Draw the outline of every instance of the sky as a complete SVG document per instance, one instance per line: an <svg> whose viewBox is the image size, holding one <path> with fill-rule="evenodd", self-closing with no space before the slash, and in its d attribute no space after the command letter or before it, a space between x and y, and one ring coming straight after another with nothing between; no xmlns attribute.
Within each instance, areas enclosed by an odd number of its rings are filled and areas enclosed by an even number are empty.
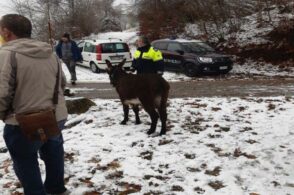
<svg viewBox="0 0 294 195"><path fill-rule="evenodd" d="M11 2L11 0L0 0L0 16L10 13L14 12L13 10L13 6ZM131 1L129 0L115 0L114 5L115 6L119 5L120 4L127 4Z"/></svg>
<svg viewBox="0 0 294 195"><path fill-rule="evenodd" d="M0 16L10 13L14 12L13 11L12 6L13 8L11 1L12 0L0 0Z"/></svg>

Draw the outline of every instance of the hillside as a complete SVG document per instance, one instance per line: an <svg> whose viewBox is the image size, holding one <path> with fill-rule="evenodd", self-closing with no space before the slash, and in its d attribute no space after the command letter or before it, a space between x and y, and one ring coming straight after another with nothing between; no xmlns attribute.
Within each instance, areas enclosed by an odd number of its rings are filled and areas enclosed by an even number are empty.
<svg viewBox="0 0 294 195"><path fill-rule="evenodd" d="M227 29L222 29L224 34L223 40L218 40L213 33L206 35L201 32L199 26L195 24L186 25L186 33L182 36L186 36L206 40L216 45L219 50L229 54L235 55L238 63L245 64L249 62L258 65L263 65L268 64L277 65L281 68L284 69L288 67L293 67L294 45L294 12L293 5L287 7L279 6L273 6L262 12L263 22L257 21L258 13L255 13L249 16L243 18L239 30L235 32L231 32Z"/></svg>

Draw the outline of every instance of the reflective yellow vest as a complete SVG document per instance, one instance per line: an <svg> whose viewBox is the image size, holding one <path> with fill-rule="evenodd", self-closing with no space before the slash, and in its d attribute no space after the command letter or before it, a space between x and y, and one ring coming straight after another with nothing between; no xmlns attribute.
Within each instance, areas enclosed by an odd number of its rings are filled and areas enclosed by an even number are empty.
<svg viewBox="0 0 294 195"><path fill-rule="evenodd" d="M147 52L147 48L142 54L142 50L137 50L134 54L134 59L132 65L137 71L137 74L150 73L163 73L164 66L163 63L163 59L161 51L157 50L150 46L149 50Z"/></svg>
<svg viewBox="0 0 294 195"><path fill-rule="evenodd" d="M148 52L144 52L142 56L142 59L149 60L151 60L155 62L160 60L164 60L163 59L161 51L157 50L156 50L152 47L151 46ZM137 50L134 55L134 58L137 59L141 56L141 51Z"/></svg>

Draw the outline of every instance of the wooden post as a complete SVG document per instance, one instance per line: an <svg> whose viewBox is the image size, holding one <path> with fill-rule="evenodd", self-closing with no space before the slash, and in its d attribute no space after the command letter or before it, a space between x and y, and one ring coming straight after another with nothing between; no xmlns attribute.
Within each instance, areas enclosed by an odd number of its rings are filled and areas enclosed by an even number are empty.
<svg viewBox="0 0 294 195"><path fill-rule="evenodd" d="M51 46L53 52L53 48L52 33L51 19L50 14L50 1L48 0L47 2L47 6L48 20L48 28L49 42Z"/></svg>

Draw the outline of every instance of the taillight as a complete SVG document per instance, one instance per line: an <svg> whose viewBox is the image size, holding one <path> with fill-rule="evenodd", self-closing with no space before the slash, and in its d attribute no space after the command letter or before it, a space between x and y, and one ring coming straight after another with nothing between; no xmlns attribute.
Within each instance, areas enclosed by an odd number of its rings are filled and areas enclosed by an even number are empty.
<svg viewBox="0 0 294 195"><path fill-rule="evenodd" d="M100 52L99 55L97 52L96 59L97 61L101 61L102 60L102 56Z"/></svg>
<svg viewBox="0 0 294 195"><path fill-rule="evenodd" d="M96 55L97 53L96 57L97 62L98 61L102 60L102 47L99 43L97 46L96 44Z"/></svg>

